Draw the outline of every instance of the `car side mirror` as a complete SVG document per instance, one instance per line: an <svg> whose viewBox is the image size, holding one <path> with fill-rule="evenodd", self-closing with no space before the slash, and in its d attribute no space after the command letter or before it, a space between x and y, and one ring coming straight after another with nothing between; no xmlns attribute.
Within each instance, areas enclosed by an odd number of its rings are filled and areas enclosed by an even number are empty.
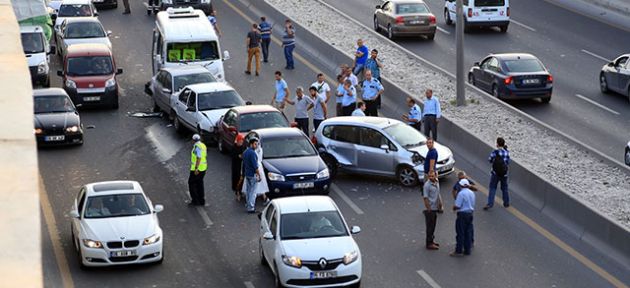
<svg viewBox="0 0 630 288"><path fill-rule="evenodd" d="M270 232L265 232L263 235L263 239L268 240L273 240L274 238L273 234Z"/></svg>
<svg viewBox="0 0 630 288"><path fill-rule="evenodd" d="M50 17L53 22L57 19L57 14L51 14Z"/></svg>
<svg viewBox="0 0 630 288"><path fill-rule="evenodd" d="M123 73L123 69L122 68L118 68L116 72L116 75L122 74Z"/></svg>
<svg viewBox="0 0 630 288"><path fill-rule="evenodd" d="M69 212L70 216L70 217L75 218L80 218L80 216L77 210L73 210Z"/></svg>
<svg viewBox="0 0 630 288"><path fill-rule="evenodd" d="M157 204L156 206L155 204L154 211L155 213L159 213L163 211L164 209L163 205Z"/></svg>
<svg viewBox="0 0 630 288"><path fill-rule="evenodd" d="M351 229L351 234L359 234L361 232L361 228L358 226L352 226Z"/></svg>
<svg viewBox="0 0 630 288"><path fill-rule="evenodd" d="M375 8L377 9L381 9L381 5L376 5Z"/></svg>
<svg viewBox="0 0 630 288"><path fill-rule="evenodd" d="M162 88L162 92L168 94L172 93L172 91L170 89L166 88Z"/></svg>
<svg viewBox="0 0 630 288"><path fill-rule="evenodd" d="M230 59L230 55L229 51L225 50L223 54L223 61L228 60Z"/></svg>
<svg viewBox="0 0 630 288"><path fill-rule="evenodd" d="M98 12L94 12L94 15L95 17L100 15L99 14Z"/></svg>
<svg viewBox="0 0 630 288"><path fill-rule="evenodd" d="M108 37L111 36L112 32L113 31L107 30L106 33Z"/></svg>
<svg viewBox="0 0 630 288"><path fill-rule="evenodd" d="M385 144L384 144L379 147L383 150L384 150L388 151L389 149L389 145Z"/></svg>
<svg viewBox="0 0 630 288"><path fill-rule="evenodd" d="M64 75L63 71L62 70L58 70L57 73L58 76L63 77Z"/></svg>
<svg viewBox="0 0 630 288"><path fill-rule="evenodd" d="M474 62L473 66L478 67L480 66L480 63L478 62Z"/></svg>

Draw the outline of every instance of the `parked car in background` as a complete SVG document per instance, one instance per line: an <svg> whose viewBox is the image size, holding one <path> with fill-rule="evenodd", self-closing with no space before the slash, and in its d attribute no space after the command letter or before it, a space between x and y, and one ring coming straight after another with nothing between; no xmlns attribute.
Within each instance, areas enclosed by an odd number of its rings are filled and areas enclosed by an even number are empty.
<svg viewBox="0 0 630 288"><path fill-rule="evenodd" d="M59 6L56 14L53 14L54 25L54 29L55 33L59 33L59 29L61 24L65 19L75 17L97 17L98 13L91 0L63 0Z"/></svg>
<svg viewBox="0 0 630 288"><path fill-rule="evenodd" d="M526 99L539 98L544 103L549 103L552 97L553 83L553 77L540 60L533 55L524 53L506 53L504 54L492 54L487 56L480 62L476 62L470 70L468 76L469 83L491 93L495 97L501 99Z"/></svg>
<svg viewBox="0 0 630 288"><path fill-rule="evenodd" d="M45 36L43 29L39 26L20 26L21 40L23 50L28 62L31 79L33 86L40 84L44 87L50 87L50 67L49 69L50 59L49 55L54 53L54 49L51 48Z"/></svg>
<svg viewBox="0 0 630 288"><path fill-rule="evenodd" d="M373 19L374 27L376 31L384 30L389 39L399 36L424 36L429 40L433 40L437 29L436 19L435 15L430 12L429 8L423 0L385 0L382 5L377 5L375 10Z"/></svg>
<svg viewBox="0 0 630 288"><path fill-rule="evenodd" d="M331 180L328 169L316 149L305 134L301 130L294 128L265 128L250 131L244 138L246 144L253 138L258 138L263 152L262 163L269 190L268 197L273 198L281 196L320 194L327 194L330 187Z"/></svg>
<svg viewBox="0 0 630 288"><path fill-rule="evenodd" d="M166 10L169 8L193 7L191 8L202 10L207 16L213 10L211 0L184 0L186 1L178 0L160 0L160 10Z"/></svg>
<svg viewBox="0 0 630 288"><path fill-rule="evenodd" d="M93 17L75 17L66 19L60 24L59 33L55 34L57 46L58 54L62 59L70 45L89 43L98 43L106 45L111 51L112 45L109 36L111 35L112 31L106 31L98 19Z"/></svg>
<svg viewBox="0 0 630 288"><path fill-rule="evenodd" d="M160 69L156 75L152 77L145 90L148 94L152 96L154 104L154 112L164 111L169 112L172 110L173 104L173 100L177 100L177 96L185 86L202 83L207 83L218 82L209 71L201 66L192 65L190 66L179 66Z"/></svg>
<svg viewBox="0 0 630 288"><path fill-rule="evenodd" d="M79 114L76 109L70 98L64 90L59 88L48 88L44 89L33 89L34 117L35 135L38 146L66 144L83 144L83 126Z"/></svg>
<svg viewBox="0 0 630 288"><path fill-rule="evenodd" d="M421 133L407 124L393 119L377 117L336 117L323 121L315 133L315 144L319 151L322 158L329 169L331 176L335 176L340 169L351 173L395 177L403 186L415 186L420 182L424 173L424 159L428 151L426 144L427 138ZM443 178L451 174L454 170L455 161L450 149L436 142L434 146L438 153L438 159L436 166L439 178Z"/></svg>
<svg viewBox="0 0 630 288"><path fill-rule="evenodd" d="M362 276L362 261L360 249L351 235L360 233L361 229L357 225L349 228L340 210L331 198L324 196L299 196L272 200L266 207L259 216L260 222L259 252L261 264L270 267L275 279L275 287L360 287Z"/></svg>
<svg viewBox="0 0 630 288"><path fill-rule="evenodd" d="M509 0L464 0L463 4L464 18L464 32L470 32L473 28L488 27L498 27L502 33L507 32L510 21L510 11ZM445 0L444 14L446 25L453 25L456 21L456 0Z"/></svg>
<svg viewBox="0 0 630 288"><path fill-rule="evenodd" d="M630 166L630 143L629 141L625 148L625 154L624 152L625 158L625 164L629 166Z"/></svg>
<svg viewBox="0 0 630 288"><path fill-rule="evenodd" d="M118 7L118 0L92 0L93 4L97 7L103 7L110 8L114 9Z"/></svg>
<svg viewBox="0 0 630 288"><path fill-rule="evenodd" d="M87 184L81 188L74 202L70 212L71 220L71 233L74 248L78 254L79 264L82 268L97 266L107 266L156 262L162 262L164 258L163 251L163 232L159 225L157 214L163 210L163 205L153 205L137 181L109 181Z"/></svg>
<svg viewBox="0 0 630 288"><path fill-rule="evenodd" d="M90 105L105 105L114 109L118 109L119 88L116 76L122 73L122 69L117 68L114 58L110 49L105 44L77 44L69 46L63 60L63 70L57 71L57 74L63 78L63 87L75 104Z"/></svg>
<svg viewBox="0 0 630 288"><path fill-rule="evenodd" d="M243 137L251 130L266 128L283 127L291 127L296 125L289 122L285 115L275 108L269 105L249 105L245 106L239 106L228 110L221 119L217 125L218 135L218 148L221 153L226 153L234 148L236 139L239 134Z"/></svg>
<svg viewBox="0 0 630 288"><path fill-rule="evenodd" d="M615 92L627 96L630 101L630 54L625 54L618 57L613 61L603 66L600 73L600 88L603 93Z"/></svg>

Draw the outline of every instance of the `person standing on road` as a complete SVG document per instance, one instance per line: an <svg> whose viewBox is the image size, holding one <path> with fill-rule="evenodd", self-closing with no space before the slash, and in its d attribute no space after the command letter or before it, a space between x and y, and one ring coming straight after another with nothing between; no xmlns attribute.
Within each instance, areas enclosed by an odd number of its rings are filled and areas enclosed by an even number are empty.
<svg viewBox="0 0 630 288"><path fill-rule="evenodd" d="M343 89L342 102L342 115L345 116L350 116L356 107L356 90L354 86L352 84L351 80L347 79L346 79L344 83Z"/></svg>
<svg viewBox="0 0 630 288"><path fill-rule="evenodd" d="M261 22L258 26L258 29L261 35L261 42L263 58L263 62L268 63L269 48L271 40L272 27L271 24L266 21L266 16L265 18L264 16L260 18Z"/></svg>
<svg viewBox="0 0 630 288"><path fill-rule="evenodd" d="M254 188L254 203L256 198L261 197L264 202L263 206L264 205L268 205L269 199L266 194L270 191L269 190L266 178L263 174L258 178ZM254 150L256 154L257 158L257 164L259 169L263 169L262 158L263 160L263 150L259 142L257 146ZM242 192L247 195L248 187L249 183L245 182Z"/></svg>
<svg viewBox="0 0 630 288"><path fill-rule="evenodd" d="M255 213L256 189L256 184L261 181L261 176L258 158L256 151L258 147L258 139L254 137L248 140L249 146L243 154L243 169L245 181L246 193L246 208L248 213Z"/></svg>
<svg viewBox="0 0 630 288"><path fill-rule="evenodd" d="M510 206L510 202L508 190L508 173L510 161L510 158L505 141L502 137L498 137L496 141L497 149L491 152L488 160L492 165L491 176L489 188L489 193L487 205L483 209L487 210L493 207L497 188L497 186L500 182L503 201L503 206L506 208Z"/></svg>
<svg viewBox="0 0 630 288"><path fill-rule="evenodd" d="M457 195L453 208L453 211L457 212L456 225L456 247L454 252L450 253L450 256L456 257L460 257L464 255L470 255L472 246L472 236L474 233L473 220L473 216L475 200L475 195L469 188L470 182L466 179L462 179L458 181L462 188Z"/></svg>
<svg viewBox="0 0 630 288"><path fill-rule="evenodd" d="M368 59L369 49L364 43L362 39L358 39L357 42L357 48L354 54L355 57L354 62L353 70L353 74L358 76L361 72L362 73L365 66L366 60Z"/></svg>
<svg viewBox="0 0 630 288"><path fill-rule="evenodd" d="M205 204L204 178L207 168L207 150L206 145L202 142L199 134L194 134L192 137L194 144L191 154L191 161L190 172L188 182L191 200L189 205L198 205L203 206Z"/></svg>
<svg viewBox="0 0 630 288"><path fill-rule="evenodd" d="M352 112L351 116L366 116L365 112L366 108L366 106L364 102L358 102L357 104L357 108Z"/></svg>
<svg viewBox="0 0 630 288"><path fill-rule="evenodd" d="M289 91L288 86L286 82L282 77L282 72L276 70L275 75L275 92L273 98L272 96L271 105L279 110L284 113L285 102L288 95L289 95Z"/></svg>
<svg viewBox="0 0 630 288"><path fill-rule="evenodd" d="M124 12L122 14L126 15L131 13L130 10L129 0L123 0Z"/></svg>
<svg viewBox="0 0 630 288"><path fill-rule="evenodd" d="M305 97L303 93L303 88L299 85L296 90L296 96L294 100L287 99L286 102L290 104L295 106L296 110L295 117L294 119L297 124L298 128L304 132L308 137L309 133L309 117L308 112L312 107L312 99L309 97Z"/></svg>
<svg viewBox="0 0 630 288"><path fill-rule="evenodd" d="M293 52L296 43L295 36L295 30L292 25L291 21L287 19L285 22L285 30L282 39L282 45L284 50L284 54L286 61L286 65L285 69L290 70L295 69L294 65Z"/></svg>
<svg viewBox="0 0 630 288"><path fill-rule="evenodd" d="M434 234L437 221L437 214L443 212L443 205L440 193L440 189L439 182L434 171L428 173L428 181L425 182L423 188L423 195L424 209L423 213L425 217L426 231L426 249L431 250L439 250L439 244L434 241Z"/></svg>
<svg viewBox="0 0 630 288"><path fill-rule="evenodd" d="M438 154L437 150L434 146L434 141L430 136L427 140L426 144L428 149L428 151L425 158L424 165L424 181L426 182L428 179L428 174L433 171L437 176L436 164L438 160Z"/></svg>
<svg viewBox="0 0 630 288"><path fill-rule="evenodd" d="M417 105L416 100L409 96L406 98L407 105L410 109L408 113L409 114L404 114L402 115L402 119L409 125L413 127L417 130L421 132L421 122L422 124L421 119L422 112L421 108Z"/></svg>
<svg viewBox="0 0 630 288"><path fill-rule="evenodd" d="M365 70L365 79L362 83L362 98L365 103L365 116L371 116L378 117L377 106L377 100L383 93L384 89L379 80L373 78L371 70Z"/></svg>
<svg viewBox="0 0 630 288"><path fill-rule="evenodd" d="M326 97L325 95L319 95L317 87L311 86L309 89L309 93L312 101L311 106L313 109L313 117L314 131L316 131L321 123L327 118L327 114Z"/></svg>
<svg viewBox="0 0 630 288"><path fill-rule="evenodd" d="M341 73L344 77L344 81L347 79L351 80L351 84L356 88L358 85L358 80L357 76L352 73L352 69L346 64L342 64L340 67L341 69Z"/></svg>
<svg viewBox="0 0 630 288"><path fill-rule="evenodd" d="M252 26L251 31L247 33L246 41L246 45L248 54L247 67L245 74L251 75L251 62L253 57L255 57L255 75L259 77L260 55L260 46L261 36L258 31L258 24L254 23Z"/></svg>
<svg viewBox="0 0 630 288"><path fill-rule="evenodd" d="M240 202L241 198L241 189L244 181L243 177L242 164L242 154L248 146L243 143L244 138L241 134L237 134L234 147L231 151L231 170L232 190L234 191L237 201Z"/></svg>
<svg viewBox="0 0 630 288"><path fill-rule="evenodd" d="M458 181L458 182L455 183L453 187L452 192L453 199L456 199L457 195L457 194L462 188L460 184L459 184L459 180L465 179L469 181L469 186L468 188L472 191L476 192L478 190L474 182L470 179L464 171L460 171L457 173Z"/></svg>
<svg viewBox="0 0 630 288"><path fill-rule="evenodd" d="M370 56L366 61L365 68L370 70L372 73L372 77L376 78L379 82L383 83L382 82L380 71L383 66L383 65L380 59L378 59L378 51L375 49L373 49L370 54ZM376 99L377 110L378 109L380 109L381 105L381 98L384 96L382 95Z"/></svg>
<svg viewBox="0 0 630 288"><path fill-rule="evenodd" d="M325 82L325 78L323 73L318 73L317 76L317 81L312 84L311 83L311 87L315 87L317 92L318 96L322 97L323 96L327 104L330 99L331 94L329 85Z"/></svg>
<svg viewBox="0 0 630 288"><path fill-rule="evenodd" d="M424 102L424 109L422 118L424 123L424 132L427 137L431 137L437 141L438 130L438 123L441 117L441 109L439 100L433 96L433 92L432 89L427 89L425 93L426 99Z"/></svg>
<svg viewBox="0 0 630 288"><path fill-rule="evenodd" d="M216 10L212 10L208 16L207 18L215 30L218 36L221 37L222 35L222 33L219 27L218 22L216 16Z"/></svg>
<svg viewBox="0 0 630 288"><path fill-rule="evenodd" d="M337 75L337 83L338 83L336 91L336 116L343 116L342 104L344 92L345 92L344 85L344 80L345 76L343 75L344 71L342 69L342 74Z"/></svg>

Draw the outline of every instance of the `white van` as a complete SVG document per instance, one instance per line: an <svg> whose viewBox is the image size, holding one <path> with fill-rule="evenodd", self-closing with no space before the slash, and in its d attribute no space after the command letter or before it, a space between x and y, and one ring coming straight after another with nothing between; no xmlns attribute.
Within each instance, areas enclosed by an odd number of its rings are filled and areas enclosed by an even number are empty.
<svg viewBox="0 0 630 288"><path fill-rule="evenodd" d="M507 32L510 19L510 15L509 0L463 0L464 22L464 31L469 32L474 27L499 27L502 33ZM450 25L456 22L456 0L445 0L445 4L444 13L446 24Z"/></svg>
<svg viewBox="0 0 630 288"><path fill-rule="evenodd" d="M157 16L156 25L153 33L152 56L152 66L154 76L161 67L169 67L193 64L202 66L209 70L218 81L226 82L223 65L223 61L229 59L229 55L228 51L224 51L223 58L220 52L220 46L219 39L212 25L208 20L203 11L188 7L186 8L169 8L165 11L159 12Z"/></svg>
<svg viewBox="0 0 630 288"><path fill-rule="evenodd" d="M20 26L22 47L27 59L33 86L40 84L45 87L50 87L50 82L49 67L50 59L49 55L55 52L51 48L43 30L40 26Z"/></svg>

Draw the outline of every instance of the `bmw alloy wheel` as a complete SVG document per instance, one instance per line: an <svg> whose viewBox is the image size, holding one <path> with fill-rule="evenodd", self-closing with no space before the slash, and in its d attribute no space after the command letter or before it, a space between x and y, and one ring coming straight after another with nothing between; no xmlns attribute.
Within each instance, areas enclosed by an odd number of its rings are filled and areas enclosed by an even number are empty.
<svg viewBox="0 0 630 288"><path fill-rule="evenodd" d="M398 178L400 183L404 186L409 187L414 186L417 184L418 178L417 173L410 167L407 166L400 168L398 172Z"/></svg>

